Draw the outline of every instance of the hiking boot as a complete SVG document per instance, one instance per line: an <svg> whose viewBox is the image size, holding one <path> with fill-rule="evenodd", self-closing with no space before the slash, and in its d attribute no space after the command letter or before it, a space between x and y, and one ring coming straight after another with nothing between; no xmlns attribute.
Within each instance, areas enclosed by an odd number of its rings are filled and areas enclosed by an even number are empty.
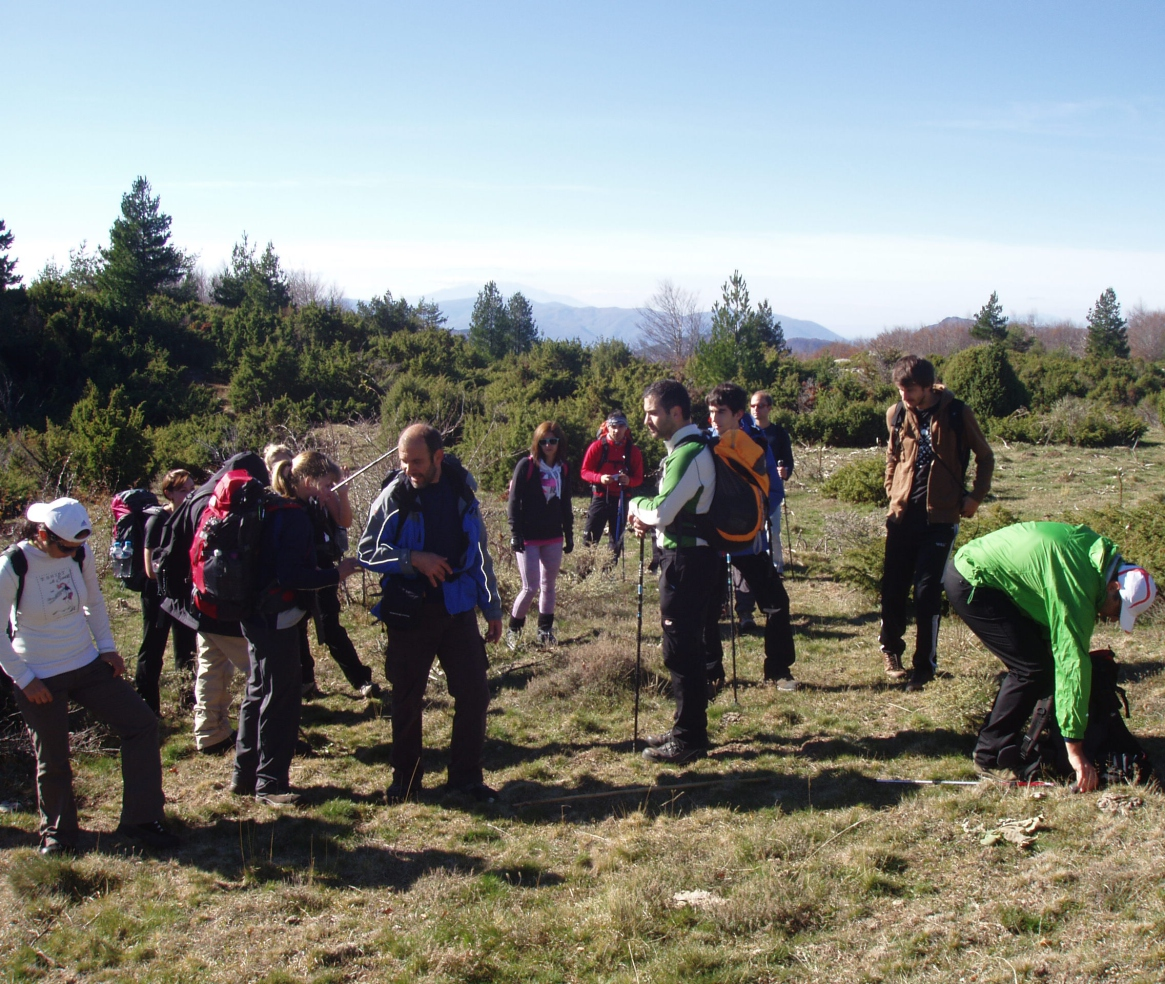
<svg viewBox="0 0 1165 984"><path fill-rule="evenodd" d="M160 850L171 850L180 846L182 842L178 837L169 831L161 820L156 820L150 822L138 824L120 824L117 829L118 834L140 843L150 848Z"/></svg>
<svg viewBox="0 0 1165 984"><path fill-rule="evenodd" d="M277 808L295 807L302 803L302 795L295 792L288 791L286 792L256 792L255 797L256 801L265 805Z"/></svg>
<svg viewBox="0 0 1165 984"><path fill-rule="evenodd" d="M744 616L739 619L738 626L738 631L742 634L757 631L757 624L754 618L750 616Z"/></svg>
<svg viewBox="0 0 1165 984"><path fill-rule="evenodd" d="M520 643L521 630L516 630L508 627L505 634L504 639L505 644L510 651L516 651Z"/></svg>
<svg viewBox="0 0 1165 984"><path fill-rule="evenodd" d="M237 741L237 731L232 731L228 736L217 742L198 749L199 753L205 755L218 755L234 748Z"/></svg>
<svg viewBox="0 0 1165 984"><path fill-rule="evenodd" d="M536 644L541 647L555 647L559 644L557 638L552 629L540 629L537 630Z"/></svg>
<svg viewBox="0 0 1165 984"><path fill-rule="evenodd" d="M322 692L318 688L314 680L303 683L301 689L301 695L303 700L307 700L323 696Z"/></svg>
<svg viewBox="0 0 1165 984"><path fill-rule="evenodd" d="M783 692L794 692L800 689L800 683L794 679L791 675L787 675L776 680L776 690Z"/></svg>
<svg viewBox="0 0 1165 984"><path fill-rule="evenodd" d="M923 690L925 686L934 680L934 675L929 673L922 673L915 670L905 688L907 692L918 692Z"/></svg>
<svg viewBox="0 0 1165 984"><path fill-rule="evenodd" d="M376 682L369 682L358 689L361 696L367 699L379 699L381 696L381 688Z"/></svg>
<svg viewBox="0 0 1165 984"><path fill-rule="evenodd" d="M498 792L483 782L458 786L446 785L446 794L452 794L466 796L480 803L495 803L498 798Z"/></svg>
<svg viewBox="0 0 1165 984"><path fill-rule="evenodd" d="M693 746L671 736L668 741L658 746L645 748L641 755L648 761L664 764L680 765L706 756L707 750L706 746Z"/></svg>
<svg viewBox="0 0 1165 984"><path fill-rule="evenodd" d="M255 779L244 779L236 775L232 779L229 790L233 795L242 796L253 796L255 793Z"/></svg>
<svg viewBox="0 0 1165 984"><path fill-rule="evenodd" d="M59 840L55 837L50 835L45 835L42 839L38 848L38 853L45 857L56 856L74 856L77 852L74 846Z"/></svg>
<svg viewBox="0 0 1165 984"><path fill-rule="evenodd" d="M398 779L394 779L392 783L387 787L385 793L387 802L391 805L402 803L406 801L415 801L419 799L421 788L420 782L414 782L411 786Z"/></svg>
<svg viewBox="0 0 1165 984"><path fill-rule="evenodd" d="M657 748L673 740L673 730L668 731L660 734L650 735L643 736L644 745L649 748Z"/></svg>
<svg viewBox="0 0 1165 984"><path fill-rule="evenodd" d="M888 678L896 682L902 681L906 678L907 672L902 665L901 660L901 656L883 648L882 652L884 659L884 666L885 672Z"/></svg>

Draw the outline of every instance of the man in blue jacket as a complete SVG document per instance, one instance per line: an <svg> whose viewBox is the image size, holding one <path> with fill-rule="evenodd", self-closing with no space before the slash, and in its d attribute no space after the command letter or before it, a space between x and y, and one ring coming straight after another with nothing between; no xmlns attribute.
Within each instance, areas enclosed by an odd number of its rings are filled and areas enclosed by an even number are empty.
<svg viewBox="0 0 1165 984"><path fill-rule="evenodd" d="M502 635L502 609L472 476L444 449L440 432L426 424L412 424L401 433L398 443L399 468L371 506L369 521L357 549L362 566L379 574L386 598L372 611L388 623L385 672L392 688L393 780L386 793L390 802L417 797L422 787L422 706L433 658L438 659L455 703L447 789L489 803L497 794L483 782L482 762L489 692L486 676L488 663L474 608L480 608L488 623L486 642L497 642ZM416 603L386 605L391 596L412 597Z"/></svg>

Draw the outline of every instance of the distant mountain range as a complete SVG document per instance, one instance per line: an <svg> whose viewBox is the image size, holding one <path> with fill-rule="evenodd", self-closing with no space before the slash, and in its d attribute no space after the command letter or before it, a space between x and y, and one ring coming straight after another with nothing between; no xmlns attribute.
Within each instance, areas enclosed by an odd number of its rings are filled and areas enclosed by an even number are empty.
<svg viewBox="0 0 1165 984"><path fill-rule="evenodd" d="M618 339L632 345L637 341L639 316L638 309L587 306L555 300L539 300L523 290L531 304L535 320L543 337L556 340L578 339L586 345L602 339ZM815 322L791 318L779 314L775 316L781 322L786 340L791 343L795 339L813 339L823 344L846 339ZM467 332L476 297L440 298L434 295L428 300L437 300L441 310L447 318L447 327Z"/></svg>

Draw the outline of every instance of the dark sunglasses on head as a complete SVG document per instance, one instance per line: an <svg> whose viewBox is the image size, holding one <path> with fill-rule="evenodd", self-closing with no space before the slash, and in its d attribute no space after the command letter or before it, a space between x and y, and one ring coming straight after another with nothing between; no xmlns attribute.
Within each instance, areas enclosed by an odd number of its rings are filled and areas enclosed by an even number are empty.
<svg viewBox="0 0 1165 984"><path fill-rule="evenodd" d="M559 439L556 437L549 437L538 440L540 445L556 445L559 443Z"/></svg>

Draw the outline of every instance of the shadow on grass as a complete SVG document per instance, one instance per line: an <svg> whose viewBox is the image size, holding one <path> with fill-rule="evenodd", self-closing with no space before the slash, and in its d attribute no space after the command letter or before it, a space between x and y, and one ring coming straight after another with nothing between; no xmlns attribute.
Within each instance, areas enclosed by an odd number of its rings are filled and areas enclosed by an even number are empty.
<svg viewBox="0 0 1165 984"><path fill-rule="evenodd" d="M1119 666L1120 672L1121 683L1136 683L1159 674L1165 667L1165 662L1157 661L1145 661L1135 663L1121 662Z"/></svg>
<svg viewBox="0 0 1165 984"><path fill-rule="evenodd" d="M887 760L907 756L942 758L950 756L970 757L976 741L975 734L939 728L925 731L907 730L887 736L856 737L832 735L813 737L803 741L799 750L801 755L814 761L831 760L845 756L859 757L865 759Z"/></svg>
<svg viewBox="0 0 1165 984"><path fill-rule="evenodd" d="M582 821L639 811L651 814L677 815L711 807L721 807L740 812L770 809L779 805L784 812L863 805L880 809L895 805L903 796L914 792L913 787L879 785L865 773L854 769L827 769L812 777L793 776L766 769L728 769L713 773L690 771L661 774L654 784L621 786L591 779L575 787L550 786L524 780L507 785L503 791L506 804L524 820L554 823L573 820Z"/></svg>
<svg viewBox="0 0 1165 984"><path fill-rule="evenodd" d="M184 831L186 844L174 857L180 862L215 876L218 889L228 892L254 884L328 885L408 890L418 881L435 872L488 876L513 886L534 889L563 883L563 876L532 863L493 867L484 857L468 851L427 848L412 850L380 844L354 843L351 824L308 816L279 815L269 820L219 820L215 825Z"/></svg>

